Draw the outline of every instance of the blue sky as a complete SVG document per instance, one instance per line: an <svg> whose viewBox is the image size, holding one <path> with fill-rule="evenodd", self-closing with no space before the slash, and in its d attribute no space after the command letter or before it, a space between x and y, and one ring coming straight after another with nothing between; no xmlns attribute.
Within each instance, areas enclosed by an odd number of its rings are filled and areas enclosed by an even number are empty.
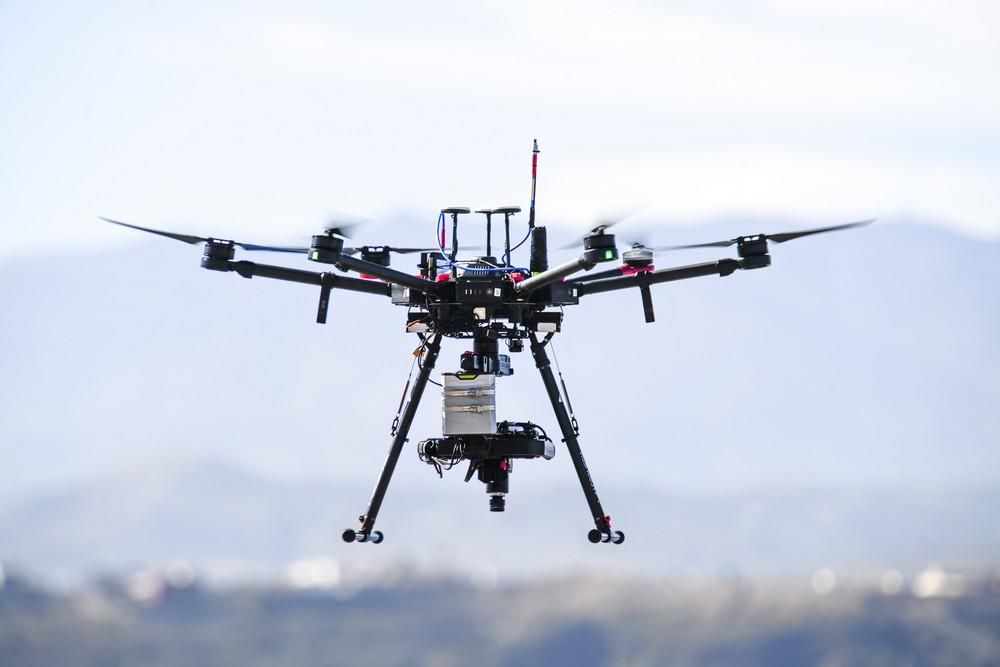
<svg viewBox="0 0 1000 667"><path fill-rule="evenodd" d="M95 215L267 242L309 234L334 210L380 219L404 212L429 223L414 240L429 234L438 207L527 204L530 139L540 140L539 220L550 224L583 227L605 212L639 207L650 224L689 224L729 215L802 219L804 224L877 217L886 222L920 219L981 238L1000 238L1000 86L998 80L997 4L985 2L768 2L487 3L129 3L0 2L0 191L5 239L0 260L54 248L81 249L134 241L120 230L98 225Z"/></svg>

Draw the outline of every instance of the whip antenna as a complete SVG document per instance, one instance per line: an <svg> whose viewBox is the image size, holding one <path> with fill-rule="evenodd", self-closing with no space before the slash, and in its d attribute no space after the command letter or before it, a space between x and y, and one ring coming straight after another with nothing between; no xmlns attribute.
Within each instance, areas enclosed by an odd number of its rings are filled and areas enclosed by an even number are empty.
<svg viewBox="0 0 1000 667"><path fill-rule="evenodd" d="M531 200L529 215L529 232L531 239L529 268L532 274L536 275L548 270L547 247L547 233L545 227L535 227L535 202L538 152L539 152L537 139L534 139L532 155L532 177Z"/></svg>
<svg viewBox="0 0 1000 667"><path fill-rule="evenodd" d="M528 224L530 229L534 229L535 225L535 207L536 189L537 167L538 157L539 151L537 139L533 139L532 162L531 195L530 203L529 218Z"/></svg>

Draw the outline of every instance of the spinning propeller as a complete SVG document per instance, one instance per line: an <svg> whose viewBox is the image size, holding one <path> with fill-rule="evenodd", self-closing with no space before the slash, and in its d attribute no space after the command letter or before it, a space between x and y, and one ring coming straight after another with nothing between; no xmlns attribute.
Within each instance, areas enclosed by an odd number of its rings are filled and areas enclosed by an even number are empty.
<svg viewBox="0 0 1000 667"><path fill-rule="evenodd" d="M632 215L630 211L629 213L611 218L600 220L592 229L582 236L567 244L559 247L560 250L566 250L576 248L582 244L586 245L585 242L588 238L606 235L606 230L616 225Z"/></svg>
<svg viewBox="0 0 1000 667"><path fill-rule="evenodd" d="M405 247L382 245L365 245L367 246L345 247L341 250L341 254L350 255L360 253L364 254L384 251L399 254L409 254L423 252L434 252L441 253L440 248L436 247L423 248Z"/></svg>
<svg viewBox="0 0 1000 667"><path fill-rule="evenodd" d="M221 244L238 247L248 251L265 251L304 254L309 253L311 248L306 246L273 246L233 241L219 238L198 236L154 229L103 217L99 217L102 221L162 236L193 245L200 243L213 244ZM390 253L407 254L422 252L440 252L439 248L426 248L404 247L373 244L353 247L342 247L339 252L345 255L355 255L360 253L363 257L374 256L386 256ZM329 220L324 232L327 237L351 238L363 223L359 221L346 222L338 220Z"/></svg>
<svg viewBox="0 0 1000 667"><path fill-rule="evenodd" d="M642 236L630 241L621 251L622 266L616 269L594 273L572 279L568 282L589 282L619 275L627 275L639 271L653 271L654 255L659 252L679 249L725 247L736 245L742 262L741 267L747 269L760 268L770 264L767 241L779 243L810 235L835 231L871 224L875 219L869 219L843 224L782 233L741 236L729 240L696 244L676 245L648 245ZM602 221L581 239L586 248L599 243L602 247L614 245L614 236L605 231L621 220ZM565 249L578 247L580 239L562 248Z"/></svg>

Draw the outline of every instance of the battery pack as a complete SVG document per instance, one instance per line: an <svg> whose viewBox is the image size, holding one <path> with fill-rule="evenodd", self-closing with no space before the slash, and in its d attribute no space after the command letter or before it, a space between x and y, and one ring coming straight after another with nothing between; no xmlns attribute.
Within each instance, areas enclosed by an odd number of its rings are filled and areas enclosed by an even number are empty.
<svg viewBox="0 0 1000 667"><path fill-rule="evenodd" d="M442 432L444 436L455 435L494 434L497 430L495 384L496 376L491 374L444 373L442 394L443 398L442 421Z"/></svg>

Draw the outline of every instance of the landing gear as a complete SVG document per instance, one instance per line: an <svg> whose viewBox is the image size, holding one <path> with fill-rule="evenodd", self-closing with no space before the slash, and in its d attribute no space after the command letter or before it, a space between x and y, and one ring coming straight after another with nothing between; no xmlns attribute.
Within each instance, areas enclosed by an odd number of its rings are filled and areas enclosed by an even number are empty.
<svg viewBox="0 0 1000 667"><path fill-rule="evenodd" d="M536 334L531 334L531 350L544 384L562 433L564 442L572 460L594 521L595 527L587 534L591 543L607 543L620 544L624 542L624 532L611 530L610 519L604 512L582 453L577 437L577 431L564 403L548 357L544 348L548 340L540 341Z"/></svg>
<svg viewBox="0 0 1000 667"><path fill-rule="evenodd" d="M485 483L490 512L504 512L508 490L511 458L553 458L554 446L543 430L529 422L501 422L490 432L474 430L472 435L450 435L421 442L417 449L422 461L433 464L439 473L463 459L471 461L466 481L478 472L479 481ZM602 508L578 441L576 426L565 405L548 357L544 349L549 339L540 340L536 334L530 334L531 349L586 499L595 527L589 531L588 538L591 543L623 544L626 534L611 529L611 521ZM439 354L442 334L437 333L424 340L426 355L398 424L392 444L366 513L360 517L360 528L344 530L341 538L346 542L370 542L377 545L383 541L383 534L373 529L377 516L421 398ZM485 408L479 405L461 406L465 411L477 414Z"/></svg>
<svg viewBox="0 0 1000 667"><path fill-rule="evenodd" d="M374 544L380 544L383 540L383 535L381 531L374 531L369 533L347 529L342 534L342 538L346 543L356 542L370 542Z"/></svg>
<svg viewBox="0 0 1000 667"><path fill-rule="evenodd" d="M349 529L342 532L342 537L345 542L371 542L376 545L383 541L382 532L373 530L378 513L395 467L407 438L410 427L430 375L439 354L442 335L436 334L428 339L426 346L426 355L421 366L421 370L411 391L410 398L403 412L390 449L366 513L360 517L360 527L357 531Z"/></svg>
<svg viewBox="0 0 1000 667"><path fill-rule="evenodd" d="M602 543L600 542L619 544L623 543L625 539L625 534L621 531L603 532L595 528L590 530L588 533L588 540L592 543Z"/></svg>

